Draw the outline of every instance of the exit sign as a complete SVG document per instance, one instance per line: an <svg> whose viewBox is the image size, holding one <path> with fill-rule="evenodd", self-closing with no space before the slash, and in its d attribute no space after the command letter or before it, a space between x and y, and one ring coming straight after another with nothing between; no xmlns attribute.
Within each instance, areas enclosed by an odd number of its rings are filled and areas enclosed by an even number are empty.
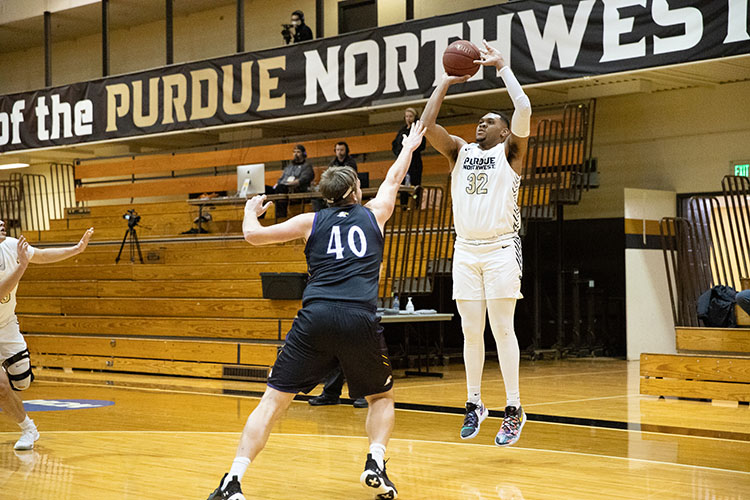
<svg viewBox="0 0 750 500"><path fill-rule="evenodd" d="M750 162L744 162L740 163L733 163L733 175L737 176L741 176L750 177Z"/></svg>

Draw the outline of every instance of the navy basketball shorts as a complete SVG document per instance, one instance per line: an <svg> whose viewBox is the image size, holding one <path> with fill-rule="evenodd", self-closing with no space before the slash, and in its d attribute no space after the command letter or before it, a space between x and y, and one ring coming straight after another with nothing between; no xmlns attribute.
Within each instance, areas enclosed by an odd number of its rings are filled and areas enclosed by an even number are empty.
<svg viewBox="0 0 750 500"><path fill-rule="evenodd" d="M392 372L385 341L374 306L339 301L315 300L305 305L299 312L268 378L268 385L277 390L288 393L309 392L319 384L340 363L348 385L350 398L358 398L388 391L392 388Z"/></svg>

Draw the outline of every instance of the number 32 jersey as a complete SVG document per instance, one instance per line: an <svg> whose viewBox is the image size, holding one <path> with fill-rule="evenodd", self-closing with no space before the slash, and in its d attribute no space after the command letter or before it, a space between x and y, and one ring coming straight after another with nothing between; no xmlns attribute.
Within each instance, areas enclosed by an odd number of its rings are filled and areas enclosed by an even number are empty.
<svg viewBox="0 0 750 500"><path fill-rule="evenodd" d="M313 228L305 248L308 267L308 283L303 294L303 305L314 299L356 302L377 305L379 272L382 259L384 239L373 213L367 208L359 204L331 207L317 212L313 224Z"/></svg>
<svg viewBox="0 0 750 500"><path fill-rule="evenodd" d="M490 240L517 233L520 229L520 212L517 201L521 178L511 167L505 155L505 144L501 143L488 150L481 149L477 143L463 145L459 153L451 175L451 189L455 227L458 238L469 240Z"/></svg>

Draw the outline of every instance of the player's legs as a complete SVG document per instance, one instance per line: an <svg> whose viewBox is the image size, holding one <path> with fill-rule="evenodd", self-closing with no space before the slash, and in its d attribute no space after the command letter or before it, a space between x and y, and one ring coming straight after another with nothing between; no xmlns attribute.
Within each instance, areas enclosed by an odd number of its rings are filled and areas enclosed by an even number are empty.
<svg viewBox="0 0 750 500"><path fill-rule="evenodd" d="M272 428L287 409L294 398L295 394L282 392L268 386L260 402L247 419L237 450L236 457L248 457L252 461L265 446Z"/></svg>
<svg viewBox="0 0 750 500"><path fill-rule="evenodd" d="M323 304L315 304L304 307L299 313L286 337L286 342L277 359L269 376L267 388L260 402L247 419L237 450L236 456L229 471L222 480L219 487L209 496L207 500L244 500L240 485L243 476L250 463L265 446L274 425L290 405L296 393L311 391L318 383L336 364L336 357L326 350L325 332L319 331L325 326L321 320L329 311Z"/></svg>
<svg viewBox="0 0 750 500"><path fill-rule="evenodd" d="M18 424L24 421L27 415L25 411L21 400L16 393L12 389L9 382L7 374L4 369L0 371L0 409L13 421Z"/></svg>
<svg viewBox="0 0 750 500"><path fill-rule="evenodd" d="M366 430L370 444L378 443L386 447L393 431L395 420L395 406L393 388L388 391L383 393L366 396L369 406L366 422Z"/></svg>
<svg viewBox="0 0 750 500"><path fill-rule="evenodd" d="M267 387L265 392L258 405L248 417L242 433L235 457L229 473L225 475L217 489L209 496L207 500L244 500L240 485L243 477L250 463L264 448L268 440L271 430L287 409L294 398L295 394L282 392L271 387Z"/></svg>
<svg viewBox="0 0 750 500"><path fill-rule="evenodd" d="M516 299L489 299L488 304L488 311L492 330L498 349L498 356L506 391L506 403L505 414L501 428L495 437L495 443L499 446L506 446L514 444L520 437L526 417L520 403L519 376L520 355L517 338L514 329L513 322Z"/></svg>
<svg viewBox="0 0 750 500"><path fill-rule="evenodd" d="M374 307L365 305L353 305L339 304L331 308L331 315L336 321L331 326L337 336L336 352L349 387L349 393L352 398L366 398L369 407L366 422L366 430L369 440L369 450L364 469L360 476L360 483L379 499L396 499L398 494L394 484L387 476L385 464L386 449L392 433L395 419L392 369L387 353L387 346Z"/></svg>
<svg viewBox="0 0 750 500"><path fill-rule="evenodd" d="M517 339L514 329L514 313L517 299L489 299L487 303L489 318L492 332L497 345L499 362L506 390L506 405L520 406L519 381L519 375L520 353Z"/></svg>
<svg viewBox="0 0 750 500"><path fill-rule="evenodd" d="M467 385L467 397L465 417L460 433L461 439L469 439L474 437L478 434L481 423L488 415L488 411L481 400L481 384L485 355L484 332L486 313L486 302L482 300L460 300L456 300L458 311L461 317L462 330L464 335L464 345L463 352Z"/></svg>
<svg viewBox="0 0 750 500"><path fill-rule="evenodd" d="M40 437L34 422L28 417L18 392L28 389L33 379L29 354L26 344L18 328L18 323L14 322L0 329L0 360L2 360L2 368L0 368L0 408L21 428L22 434L19 440L15 444L14 449L19 450L29 450L33 448L35 443Z"/></svg>
<svg viewBox="0 0 750 500"><path fill-rule="evenodd" d="M397 491L395 485L387 476L384 457L386 447L390 439L395 424L394 396L392 388L382 393L366 396L369 406L366 424L366 429L370 445L370 452L367 457L364 470L360 477L360 481L363 486L374 493L378 499L389 500L397 498Z"/></svg>

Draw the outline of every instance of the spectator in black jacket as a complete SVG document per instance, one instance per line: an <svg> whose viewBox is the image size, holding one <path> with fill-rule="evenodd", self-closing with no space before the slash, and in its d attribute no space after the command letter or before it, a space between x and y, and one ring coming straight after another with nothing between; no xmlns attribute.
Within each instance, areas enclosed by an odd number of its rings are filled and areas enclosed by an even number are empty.
<svg viewBox="0 0 750 500"><path fill-rule="evenodd" d="M335 166L348 166L357 171L357 165L356 160L350 156L350 150L348 145L345 141L340 141L335 144L334 150L335 156L328 165L328 167ZM322 210L326 205L322 198L313 198L311 202L312 209L316 212Z"/></svg>
<svg viewBox="0 0 750 500"><path fill-rule="evenodd" d="M297 43L314 39L313 38L313 34L311 29L305 24L304 13L300 10L295 10L291 16L291 23L294 27L293 42Z"/></svg>
<svg viewBox="0 0 750 500"><path fill-rule="evenodd" d="M328 166L347 166L351 167L357 172L357 164L355 160L350 156L350 150L348 145L345 141L341 141L336 143L334 150L335 156L329 164Z"/></svg>

